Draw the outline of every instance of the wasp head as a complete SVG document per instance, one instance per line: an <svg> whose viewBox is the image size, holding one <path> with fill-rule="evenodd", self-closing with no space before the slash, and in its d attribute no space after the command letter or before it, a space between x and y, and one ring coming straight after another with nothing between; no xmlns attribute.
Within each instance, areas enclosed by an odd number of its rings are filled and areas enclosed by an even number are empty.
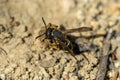
<svg viewBox="0 0 120 80"><path fill-rule="evenodd" d="M50 39L52 37L51 34L53 30L52 28L49 28L47 29L45 34L48 39Z"/></svg>

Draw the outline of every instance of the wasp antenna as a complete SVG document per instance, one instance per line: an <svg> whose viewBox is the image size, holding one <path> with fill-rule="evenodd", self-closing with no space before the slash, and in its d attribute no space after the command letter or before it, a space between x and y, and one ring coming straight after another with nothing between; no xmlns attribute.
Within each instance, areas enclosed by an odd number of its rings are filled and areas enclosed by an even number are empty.
<svg viewBox="0 0 120 80"><path fill-rule="evenodd" d="M35 38L35 40L44 35L46 33L44 33L40 35Z"/></svg>
<svg viewBox="0 0 120 80"><path fill-rule="evenodd" d="M43 17L42 16L42 20L44 24L46 29L47 29L46 23Z"/></svg>

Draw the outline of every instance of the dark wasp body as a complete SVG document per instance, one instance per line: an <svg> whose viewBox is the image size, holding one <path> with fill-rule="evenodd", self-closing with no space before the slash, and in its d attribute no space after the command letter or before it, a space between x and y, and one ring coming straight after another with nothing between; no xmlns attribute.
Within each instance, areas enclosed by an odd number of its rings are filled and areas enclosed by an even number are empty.
<svg viewBox="0 0 120 80"><path fill-rule="evenodd" d="M63 34L60 30L57 30L57 29L51 29L51 31L50 31L50 29L48 28L49 30L46 30L46 36L49 39L53 40L51 42L54 42L57 41L59 43L58 45L60 45L59 47L62 46L62 45L59 44L65 44L64 46L71 48L72 47L70 41L66 38L66 35ZM50 33L50 35L47 34ZM51 33L50 32L51 32ZM61 42L61 43L60 43Z"/></svg>
<svg viewBox="0 0 120 80"><path fill-rule="evenodd" d="M46 24L43 18L42 19L42 20L44 24L46 29L45 33L43 33L43 34L36 37L36 39L40 37L45 34L45 36L44 40L47 39L49 39L51 43L55 43L58 48L66 50L77 60L77 59L74 55L73 49L74 45L73 47L74 44L76 47L76 43L75 45L73 40L71 43L71 40L69 40L67 33L70 33L78 31L89 31L93 29L87 27L83 27L79 28L66 30L67 31L63 32L57 28L59 27L50 23L47 25Z"/></svg>
<svg viewBox="0 0 120 80"><path fill-rule="evenodd" d="M64 46L71 48L71 44L69 40L67 39L65 34L64 34L59 30L56 28L59 27L50 23L47 25L46 24L43 18L42 19L46 29L45 33L44 32L43 34L36 37L36 39L40 37L44 34L45 34L46 37L45 38L45 39L49 39L51 43L55 43L54 42L58 45L61 43L58 43L60 40L62 45L63 44L65 44L62 46L66 45ZM59 46L60 48L61 45Z"/></svg>

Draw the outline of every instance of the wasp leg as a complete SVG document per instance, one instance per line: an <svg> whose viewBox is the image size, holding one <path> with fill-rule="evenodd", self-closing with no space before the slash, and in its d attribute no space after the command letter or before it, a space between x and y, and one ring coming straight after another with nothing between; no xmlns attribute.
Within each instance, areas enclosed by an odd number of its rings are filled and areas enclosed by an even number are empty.
<svg viewBox="0 0 120 80"><path fill-rule="evenodd" d="M55 39L51 39L53 40L49 42L51 42L50 47L51 47L56 50L60 50L60 48L58 43Z"/></svg>
<svg viewBox="0 0 120 80"><path fill-rule="evenodd" d="M35 40L44 35L46 33L44 33L40 35L35 38Z"/></svg>
<svg viewBox="0 0 120 80"><path fill-rule="evenodd" d="M55 50L60 50L60 49L57 44L56 46L56 43L53 43L49 46L51 47Z"/></svg>
<svg viewBox="0 0 120 80"><path fill-rule="evenodd" d="M87 57L83 54L82 55L88 62L89 63L90 63Z"/></svg>
<svg viewBox="0 0 120 80"><path fill-rule="evenodd" d="M71 48L70 48L61 41L58 39L55 40L59 40L58 41L61 47L62 45L62 48L66 48L66 49L77 61L77 57L76 59L74 52L72 51L73 49L73 47L71 43L70 44ZM82 55L88 62L89 64L89 61L87 57L83 54Z"/></svg>
<svg viewBox="0 0 120 80"><path fill-rule="evenodd" d="M58 27L59 26L49 23L47 26L50 28L57 29Z"/></svg>

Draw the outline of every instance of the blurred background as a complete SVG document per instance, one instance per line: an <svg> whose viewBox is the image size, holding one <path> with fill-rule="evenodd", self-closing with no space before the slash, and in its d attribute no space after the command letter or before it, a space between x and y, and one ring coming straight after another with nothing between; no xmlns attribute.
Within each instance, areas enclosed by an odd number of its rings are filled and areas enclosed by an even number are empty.
<svg viewBox="0 0 120 80"><path fill-rule="evenodd" d="M40 32L44 27L43 28L44 25L41 18L44 17L45 20L48 25L49 22L58 25L64 25L66 29L76 28L83 27L81 26L92 27L94 31L95 30L96 30L95 34L106 34L106 29L111 28L118 32L120 32L120 0L0 0L0 25L1 23L0 27L0 53L2 53L0 56L0 80L19 80L25 80L29 79L34 80L49 80L54 74L54 68L57 75L51 80L59 80L58 76L62 79L60 80L94 80L97 70L95 67L91 73L83 73L84 71L91 70L91 67L89 66L81 69L78 73L80 76L77 76L73 74L74 70L70 72L72 74L67 75L68 73L65 75L66 74L61 72L63 71L61 70L66 71L72 70L72 68L65 68L66 69L61 68L61 66L49 69L48 72L42 67L40 67L39 62L39 57L41 57L41 53L45 53L46 49L44 51L42 47L40 47L40 42L37 42L35 46L32 46L33 43L36 36L37 36L42 32ZM11 17L14 17L16 22L17 20L20 24L19 28L10 24L12 23L10 20ZM103 40L103 38L99 37L101 38L95 39L94 43L101 47L102 47L101 40ZM114 45L112 46L120 46L120 37L114 40L113 41ZM92 64L97 64L96 60L97 61L95 56L91 57L90 53L88 56L89 57L94 60L91 60ZM120 56L119 52L120 48L118 48L117 52L118 59ZM62 59L61 62L66 64L66 60ZM72 64L77 65L73 63L70 63L66 66L68 67ZM46 53L50 53L47 55L51 56L51 52L47 51ZM52 60L51 64L48 65L50 65L54 64L54 60ZM10 29L8 30L4 30L3 25L6 29ZM59 69L60 68L59 72L55 69ZM80 77L81 76L84 76L84 79ZM63 74L62 77L59 75ZM35 50L39 50L37 51L35 53ZM47 65L49 64L44 64ZM86 65L85 63L84 66Z"/></svg>
<svg viewBox="0 0 120 80"><path fill-rule="evenodd" d="M115 21L119 20L120 12L119 10L120 6L119 4L120 2L119 0L96 0L98 1L92 0L56 0L58 1L50 0L20 0L22 1L14 0L1 0L0 3L0 9L1 7L0 14L0 18L2 19L0 22L4 21L4 19L10 17L10 16L14 16L17 20L21 21L23 24L27 25L31 28L32 27L36 28L40 28L41 23L42 25L41 17L44 17L47 23L51 22L55 24L63 24L68 27L72 27L89 26L97 27L99 26L103 27L112 26L117 22Z"/></svg>

